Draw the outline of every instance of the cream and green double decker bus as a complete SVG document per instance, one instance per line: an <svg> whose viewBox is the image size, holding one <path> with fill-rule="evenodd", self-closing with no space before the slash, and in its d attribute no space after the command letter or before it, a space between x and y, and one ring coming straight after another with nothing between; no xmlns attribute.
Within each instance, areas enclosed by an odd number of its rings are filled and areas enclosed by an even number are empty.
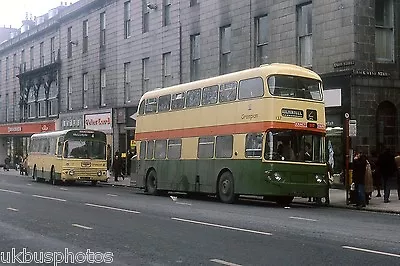
<svg viewBox="0 0 400 266"><path fill-rule="evenodd" d="M60 182L91 181L92 185L96 185L98 181L107 181L106 144L106 134L100 131L90 130L69 129L65 130L52 132L35 134L31 136L28 158L28 173L37 181L48 181L54 185Z"/></svg>
<svg viewBox="0 0 400 266"><path fill-rule="evenodd" d="M296 197L325 197L328 190L325 155L325 112L323 98L323 88L321 78L313 71L294 65L274 63L246 70L152 91L145 93L140 101L136 123L136 139L139 146L135 174L131 181L131 186L143 188L151 195L161 191L214 194L224 203L233 203L238 196L247 195L262 196L266 199L273 200L280 204L288 204Z"/></svg>

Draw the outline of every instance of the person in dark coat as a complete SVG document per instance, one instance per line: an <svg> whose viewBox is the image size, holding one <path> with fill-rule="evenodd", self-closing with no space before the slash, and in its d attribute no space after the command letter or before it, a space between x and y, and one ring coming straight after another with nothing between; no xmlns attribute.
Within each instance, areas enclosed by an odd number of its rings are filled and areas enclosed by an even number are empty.
<svg viewBox="0 0 400 266"><path fill-rule="evenodd" d="M378 160L378 156L376 151L372 151L374 152L371 152L371 157L369 161L371 166L372 173L373 183L374 188L377 190L377 194L376 197L381 197L381 177L379 169Z"/></svg>
<svg viewBox="0 0 400 266"><path fill-rule="evenodd" d="M365 189L365 176L367 163L366 156L359 153L355 156L353 163L353 180L355 184L357 193L357 202L356 206L360 207L364 207L366 206Z"/></svg>
<svg viewBox="0 0 400 266"><path fill-rule="evenodd" d="M116 151L115 154L113 161L112 167L114 175L114 178L117 183L118 181L118 177L120 177L120 176L124 178L122 175L122 169L123 163L122 158L119 151Z"/></svg>
<svg viewBox="0 0 400 266"><path fill-rule="evenodd" d="M390 194L390 188L389 183L391 179L395 176L396 176L397 171L397 167L395 162L395 158L391 151L389 149L385 149L384 153L380 155L378 161L380 172L382 176L383 181L384 193L384 203L388 203L391 201L389 200Z"/></svg>

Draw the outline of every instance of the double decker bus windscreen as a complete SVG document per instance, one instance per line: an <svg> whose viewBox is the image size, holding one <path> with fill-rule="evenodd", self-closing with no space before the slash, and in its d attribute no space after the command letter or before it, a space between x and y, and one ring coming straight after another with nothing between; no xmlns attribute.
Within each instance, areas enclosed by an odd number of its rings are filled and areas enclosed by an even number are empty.
<svg viewBox="0 0 400 266"><path fill-rule="evenodd" d="M319 80L295 76L283 75L273 75L268 78L268 85L271 95L276 96L288 97L295 98L316 100L321 101L322 99L322 86Z"/></svg>
<svg viewBox="0 0 400 266"><path fill-rule="evenodd" d="M301 131L287 130L272 130L267 133L265 152L265 159L268 160L302 162L325 163L325 158L324 145L325 141L323 136L319 134Z"/></svg>

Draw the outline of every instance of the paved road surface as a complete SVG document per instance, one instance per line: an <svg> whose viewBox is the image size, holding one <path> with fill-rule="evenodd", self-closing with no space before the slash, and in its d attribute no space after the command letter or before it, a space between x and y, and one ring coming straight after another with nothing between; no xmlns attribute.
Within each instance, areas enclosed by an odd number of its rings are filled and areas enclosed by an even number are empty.
<svg viewBox="0 0 400 266"><path fill-rule="evenodd" d="M178 197L176 201L167 196L161 197L148 196L128 188L102 186L94 187L87 185L61 186L33 182L28 178L0 175L0 251L5 252L10 251L15 247L18 252L25 248L30 252L39 251L47 252L52 251L64 252L66 248L76 256L77 252L103 252L96 255L98 260L112 257L113 265L376 265L400 265L400 216L391 214L375 213L361 211L294 205L289 208L281 208L272 203L241 202L234 205L223 204L211 199L196 200Z"/></svg>

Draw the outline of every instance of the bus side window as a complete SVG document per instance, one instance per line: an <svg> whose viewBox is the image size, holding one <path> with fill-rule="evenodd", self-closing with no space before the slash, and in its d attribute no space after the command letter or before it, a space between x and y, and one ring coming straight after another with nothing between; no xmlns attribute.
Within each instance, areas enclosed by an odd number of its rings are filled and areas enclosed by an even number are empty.
<svg viewBox="0 0 400 266"><path fill-rule="evenodd" d="M174 110L182 109L184 108L185 98L185 93L177 93L172 95L172 100L171 109Z"/></svg>
<svg viewBox="0 0 400 266"><path fill-rule="evenodd" d="M229 83L222 84L220 85L219 94L219 102L226 102L235 101L237 96L237 82L231 82Z"/></svg>
<svg viewBox="0 0 400 266"><path fill-rule="evenodd" d="M232 135L228 135L226 136L217 136L216 139L216 149L215 154L216 152L216 158L231 158L233 154L233 137Z"/></svg>
<svg viewBox="0 0 400 266"><path fill-rule="evenodd" d="M145 104L145 100L144 100L140 103L139 110L139 115L143 115L144 114Z"/></svg>
<svg viewBox="0 0 400 266"><path fill-rule="evenodd" d="M151 99L146 99L145 102L146 100L145 107L145 113L153 113L157 112L157 98L153 98Z"/></svg>
<svg viewBox="0 0 400 266"><path fill-rule="evenodd" d="M167 155L168 159L180 159L181 157L181 147L182 143L181 139L177 139L175 140L169 140L168 143L168 153Z"/></svg>
<svg viewBox="0 0 400 266"><path fill-rule="evenodd" d="M152 141L148 141L147 148L147 150L146 159L150 159L149 160L153 159L154 147L154 140L150 140Z"/></svg>
<svg viewBox="0 0 400 266"><path fill-rule="evenodd" d="M203 88L202 95L202 105L205 105L216 104L218 99L218 86L216 85L214 86L212 86Z"/></svg>
<svg viewBox="0 0 400 266"><path fill-rule="evenodd" d="M200 137L198 141L198 158L212 158L214 154L214 148L215 138L213 137Z"/></svg>
<svg viewBox="0 0 400 266"><path fill-rule="evenodd" d="M147 142L143 140L143 141L140 142L140 159L143 160L145 159L146 155L146 150Z"/></svg>
<svg viewBox="0 0 400 266"><path fill-rule="evenodd" d="M63 149L63 138L58 138L57 143L57 155L58 157L62 157Z"/></svg>
<svg viewBox="0 0 400 266"><path fill-rule="evenodd" d="M201 98L201 89L196 89L188 91L187 90L186 99L186 106L187 108L200 106Z"/></svg>
<svg viewBox="0 0 400 266"><path fill-rule="evenodd" d="M257 78L253 78L245 80L241 80L239 84L239 99L246 99L260 97L264 95L264 86L262 78L258 77Z"/></svg>
<svg viewBox="0 0 400 266"><path fill-rule="evenodd" d="M161 112L169 111L170 110L171 102L171 95L162 95L164 96L160 96L158 100L158 111Z"/></svg>
<svg viewBox="0 0 400 266"><path fill-rule="evenodd" d="M165 159L166 157L167 141L165 140L156 140L155 143L155 151L154 155L155 159Z"/></svg>
<svg viewBox="0 0 400 266"><path fill-rule="evenodd" d="M262 137L263 137L262 133L250 133L246 135L245 150L245 157L250 158L260 158L262 154Z"/></svg>

